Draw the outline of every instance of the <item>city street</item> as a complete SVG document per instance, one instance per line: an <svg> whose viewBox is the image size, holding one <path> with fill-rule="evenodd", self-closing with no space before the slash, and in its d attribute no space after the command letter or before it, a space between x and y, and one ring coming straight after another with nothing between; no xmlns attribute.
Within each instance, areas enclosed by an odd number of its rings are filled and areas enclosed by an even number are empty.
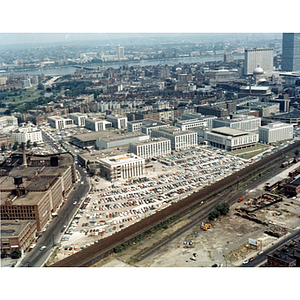
<svg viewBox="0 0 300 300"><path fill-rule="evenodd" d="M53 246L59 246L60 240L63 234L62 230L65 224L68 228L68 223L72 220L73 216L78 209L76 205L72 205L74 200L78 201L88 193L89 189L89 184L87 178L83 175L84 173L78 168L82 179L74 184L75 190L74 188L66 198L68 199L66 203L64 203L58 212L58 216L54 218L47 229L43 232L41 236L36 243L35 248L29 252L25 254L23 259L19 265L21 267L42 267L52 252ZM43 246L47 246L43 251L39 248ZM81 184L81 181L84 181L84 184Z"/></svg>

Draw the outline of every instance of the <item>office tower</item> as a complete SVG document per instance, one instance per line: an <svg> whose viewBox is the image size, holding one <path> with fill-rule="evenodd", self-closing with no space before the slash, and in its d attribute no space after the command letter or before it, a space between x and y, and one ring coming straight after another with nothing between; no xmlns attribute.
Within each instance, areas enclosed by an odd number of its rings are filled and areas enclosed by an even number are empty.
<svg viewBox="0 0 300 300"><path fill-rule="evenodd" d="M121 47L118 48L119 54L119 59L123 59L124 57L124 47L119 46Z"/></svg>
<svg viewBox="0 0 300 300"><path fill-rule="evenodd" d="M300 71L300 33L283 33L282 48L282 71Z"/></svg>
<svg viewBox="0 0 300 300"><path fill-rule="evenodd" d="M246 49L245 52L244 71L244 75L252 75L254 70L255 69L259 66L261 68L265 71L272 71L273 69L273 49L271 48L255 48L253 49Z"/></svg>

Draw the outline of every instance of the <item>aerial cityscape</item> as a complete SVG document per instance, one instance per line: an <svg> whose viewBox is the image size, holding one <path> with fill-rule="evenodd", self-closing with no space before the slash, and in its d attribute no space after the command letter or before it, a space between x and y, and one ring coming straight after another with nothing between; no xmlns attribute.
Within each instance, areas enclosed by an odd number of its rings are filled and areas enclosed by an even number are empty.
<svg viewBox="0 0 300 300"><path fill-rule="evenodd" d="M0 33L0 155L1 267L241 267L300 267L300 33L84 33Z"/></svg>

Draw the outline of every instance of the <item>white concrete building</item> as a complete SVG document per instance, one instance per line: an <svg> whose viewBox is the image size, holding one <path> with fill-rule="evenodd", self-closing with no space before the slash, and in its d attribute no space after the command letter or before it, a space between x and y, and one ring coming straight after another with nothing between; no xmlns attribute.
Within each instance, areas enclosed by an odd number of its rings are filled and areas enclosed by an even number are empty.
<svg viewBox="0 0 300 300"><path fill-rule="evenodd" d="M255 48L253 49L246 49L245 51L244 68L244 75L252 75L254 70L258 67L260 67L265 71L272 72L273 70L273 65L274 53L273 48Z"/></svg>
<svg viewBox="0 0 300 300"><path fill-rule="evenodd" d="M211 146L230 151L253 146L257 144L259 136L257 133L252 133L244 131L226 127L222 127L218 128L214 128L209 131L204 131L204 138Z"/></svg>
<svg viewBox="0 0 300 300"><path fill-rule="evenodd" d="M126 117L119 115L115 115L111 114L113 115L107 115L106 120L112 123L112 127L120 129L127 128L127 117Z"/></svg>
<svg viewBox="0 0 300 300"><path fill-rule="evenodd" d="M155 157L161 157L172 154L171 153L171 142L169 139L160 137L162 138L152 138L148 140L143 141L129 144L129 152L137 155L146 159L149 159Z"/></svg>
<svg viewBox="0 0 300 300"><path fill-rule="evenodd" d="M13 133L13 138L14 142L18 142L20 145L22 142L27 143L27 142L29 139L31 143L37 142L38 144L43 143L42 133L41 130L37 129L37 127L33 126L29 126L25 127L21 127L19 128L14 132Z"/></svg>
<svg viewBox="0 0 300 300"><path fill-rule="evenodd" d="M4 134L8 133L18 128L18 119L16 117L10 116L2 116L4 117L0 117L0 132Z"/></svg>
<svg viewBox="0 0 300 300"><path fill-rule="evenodd" d="M180 130L180 128L173 126L169 126L169 127L152 130L152 137L163 137L171 140L171 148L174 150L184 150L198 145L198 140L197 133L189 130L183 131Z"/></svg>
<svg viewBox="0 0 300 300"><path fill-rule="evenodd" d="M206 121L207 123L207 127L210 128L212 127L212 121L213 119L217 119L217 116L211 115L203 115L200 113L193 112L195 113L182 114L180 118L181 118L182 121L194 119L196 119L200 121Z"/></svg>
<svg viewBox="0 0 300 300"><path fill-rule="evenodd" d="M145 159L140 157L133 154L125 154L103 159L99 159L100 169L100 175L111 181L115 181L121 179L128 179L136 177L140 177L145 174Z"/></svg>
<svg viewBox="0 0 300 300"><path fill-rule="evenodd" d="M107 128L112 127L112 123L107 121L108 120L98 119L91 119L87 118L85 121L85 127L90 130L97 131L105 131Z"/></svg>
<svg viewBox="0 0 300 300"><path fill-rule="evenodd" d="M214 128L223 127L227 127L240 130L247 131L254 131L258 130L258 127L261 126L261 119L262 118L249 115L239 115L237 116L233 115L232 118L228 117L220 118L212 120L212 127Z"/></svg>
<svg viewBox="0 0 300 300"><path fill-rule="evenodd" d="M64 118L60 116L52 116L47 118L47 121L52 128L59 129L65 129L63 128L74 126L74 121L72 119L68 118Z"/></svg>
<svg viewBox="0 0 300 300"><path fill-rule="evenodd" d="M155 121L157 120L148 119L144 119L140 129L141 132L150 136L153 129L157 129L167 127L169 127L169 125L163 122Z"/></svg>
<svg viewBox="0 0 300 300"><path fill-rule="evenodd" d="M208 126L208 122L206 120L190 119L189 120L185 120L179 121L175 124L175 126L180 128L180 130L185 131L185 130L189 130L191 128L202 126L200 127L206 127Z"/></svg>
<svg viewBox="0 0 300 300"><path fill-rule="evenodd" d="M130 146L129 145L129 143L139 142L140 141L149 140L150 136L140 133L133 133L119 134L108 132L106 133L108 134L96 139L96 148L101 150L104 149L108 149L114 147L118 147L126 145Z"/></svg>
<svg viewBox="0 0 300 300"><path fill-rule="evenodd" d="M274 122L276 123L271 123L265 126L261 126L258 130L259 134L259 141L266 143L271 143L284 140L292 139L293 137L293 125L279 122Z"/></svg>
<svg viewBox="0 0 300 300"><path fill-rule="evenodd" d="M78 125L80 127L84 127L85 125L85 120L87 119L87 115L86 114L78 113L71 113L70 115L69 113L69 118L73 120L74 122L74 124Z"/></svg>
<svg viewBox="0 0 300 300"><path fill-rule="evenodd" d="M142 124L143 124L143 120L137 120L133 121L128 121L127 124L127 132L140 132Z"/></svg>

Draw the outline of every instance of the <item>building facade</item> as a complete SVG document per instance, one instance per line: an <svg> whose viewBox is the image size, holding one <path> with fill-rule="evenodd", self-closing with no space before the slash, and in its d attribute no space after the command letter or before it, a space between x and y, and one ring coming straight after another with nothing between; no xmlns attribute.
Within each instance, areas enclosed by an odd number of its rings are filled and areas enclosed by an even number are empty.
<svg viewBox="0 0 300 300"><path fill-rule="evenodd" d="M65 129L67 127L74 126L74 122L73 119L60 117L61 116L52 116L47 118L47 121L52 128L59 129Z"/></svg>
<svg viewBox="0 0 300 300"><path fill-rule="evenodd" d="M1 223L1 254L4 250L9 256L15 251L19 251L23 254L26 249L35 238L36 230L36 225L34 221L21 220L15 221L17 220L2 220Z"/></svg>
<svg viewBox="0 0 300 300"><path fill-rule="evenodd" d="M87 119L87 115L86 114L78 113L71 113L73 114L69 114L69 118L73 120L74 122L74 124L78 125L80 127L84 127L85 125L85 120Z"/></svg>
<svg viewBox="0 0 300 300"><path fill-rule="evenodd" d="M151 138L150 140L142 141L143 142L131 143L129 145L129 152L137 155L146 159L149 159L155 157L157 158L172 154L171 153L171 143L169 139L163 138Z"/></svg>
<svg viewBox="0 0 300 300"><path fill-rule="evenodd" d="M261 119L260 117L256 117L249 115L242 115L234 116L234 115L230 118L226 118L214 119L212 123L213 127L213 128L224 127L228 127L234 129L246 131L254 131L258 130L258 129L261 124Z"/></svg>
<svg viewBox="0 0 300 300"><path fill-rule="evenodd" d="M116 128L121 129L127 128L127 117L126 117L119 115L107 115L106 120L107 118L107 121L111 122L112 126L112 127Z"/></svg>
<svg viewBox="0 0 300 300"><path fill-rule="evenodd" d="M252 147L258 143L258 137L259 137L257 133L251 133L240 130L230 128L226 127L219 127L221 128L216 128L209 131L204 131L204 140L208 142L211 146L226 150L227 151L231 151L248 147Z"/></svg>
<svg viewBox="0 0 300 300"><path fill-rule="evenodd" d="M265 71L273 71L273 58L274 60L273 48L256 48L252 49L246 49L245 51L244 66L244 74L245 76L250 75L252 75L254 70L259 66L260 67Z"/></svg>
<svg viewBox="0 0 300 300"><path fill-rule="evenodd" d="M274 122L276 123L270 123L267 125L259 127L259 141L261 142L268 143L272 143L284 140L288 140L293 138L293 125L279 122Z"/></svg>
<svg viewBox="0 0 300 300"><path fill-rule="evenodd" d="M14 133L13 131L13 138L14 142L18 142L20 145L23 141L25 144L28 140L32 143L36 142L37 144L43 143L42 133L41 130L38 130L37 127L33 126L29 126L27 127L22 127L18 128Z"/></svg>
<svg viewBox="0 0 300 300"><path fill-rule="evenodd" d="M85 121L85 127L90 130L95 131L104 131L108 128L112 126L112 123L105 120L99 119L91 119L87 118Z"/></svg>
<svg viewBox="0 0 300 300"><path fill-rule="evenodd" d="M288 71L286 72L296 71L300 71L300 33L283 33L282 46L282 65L281 67L282 71Z"/></svg>
<svg viewBox="0 0 300 300"><path fill-rule="evenodd" d="M121 179L128 179L143 176L145 172L145 159L132 154L128 155L120 155L112 157L99 160L100 166L100 176L104 177L111 181L115 181Z"/></svg>
<svg viewBox="0 0 300 300"><path fill-rule="evenodd" d="M152 130L152 137L163 137L169 139L171 142L171 148L174 150L185 150L198 145L198 140L197 133L190 130L182 131L181 132L180 128L173 126Z"/></svg>

